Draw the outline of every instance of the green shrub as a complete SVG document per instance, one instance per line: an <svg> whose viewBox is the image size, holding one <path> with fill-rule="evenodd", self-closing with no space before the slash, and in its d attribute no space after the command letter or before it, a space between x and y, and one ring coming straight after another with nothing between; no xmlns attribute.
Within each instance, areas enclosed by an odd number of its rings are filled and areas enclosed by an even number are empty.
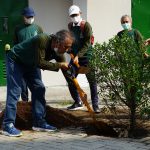
<svg viewBox="0 0 150 150"><path fill-rule="evenodd" d="M100 88L99 94L101 98L109 103L111 101L115 105L118 103L122 103L126 105L130 110L130 131L132 132L135 127L135 115L136 111L141 112L143 116L146 114L150 115L150 88L149 84L150 78L150 63L149 59L144 58L145 47L143 46L142 41L136 43L132 37L130 37L125 33L120 39L117 35L109 40L108 43L96 43L93 48L93 52L92 57L90 63L90 67L95 69L97 83Z"/></svg>

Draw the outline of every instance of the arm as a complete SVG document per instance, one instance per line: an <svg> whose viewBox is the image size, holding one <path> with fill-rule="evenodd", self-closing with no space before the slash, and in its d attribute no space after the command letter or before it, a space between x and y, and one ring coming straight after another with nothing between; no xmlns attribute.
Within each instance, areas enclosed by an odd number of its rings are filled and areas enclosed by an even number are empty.
<svg viewBox="0 0 150 150"><path fill-rule="evenodd" d="M138 30L135 30L135 38L136 42L139 42L137 43L142 42L143 38L141 34Z"/></svg>
<svg viewBox="0 0 150 150"><path fill-rule="evenodd" d="M68 63L65 62L65 58L64 55L57 56L56 54L52 52L50 47L48 47L47 46L48 43L46 42L50 42L48 36L45 36L41 35L38 41L38 64L39 68L46 70L57 71L60 69L58 68L64 68L64 69L68 67ZM52 55L54 56L51 56L59 62L54 63L52 62L48 62L50 61L45 59L46 52L44 51L48 48L49 52L50 50L51 55Z"/></svg>
<svg viewBox="0 0 150 150"><path fill-rule="evenodd" d="M43 31L42 27L41 27L37 25L38 29L38 34L43 33Z"/></svg>
<svg viewBox="0 0 150 150"><path fill-rule="evenodd" d="M53 63L46 60L45 59L45 49L40 49L38 50L39 54L38 63L39 68L43 69L44 70L58 71L60 67L61 67L59 63Z"/></svg>
<svg viewBox="0 0 150 150"><path fill-rule="evenodd" d="M84 36L84 42L82 47L78 53L78 57L82 57L87 51L90 45L92 44L90 43L91 41L92 29L90 24L87 22L85 24L83 36Z"/></svg>

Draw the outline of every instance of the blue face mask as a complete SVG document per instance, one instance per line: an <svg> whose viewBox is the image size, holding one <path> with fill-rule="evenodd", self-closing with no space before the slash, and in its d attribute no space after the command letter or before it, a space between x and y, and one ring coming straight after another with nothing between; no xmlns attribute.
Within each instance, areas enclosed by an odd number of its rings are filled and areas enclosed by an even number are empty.
<svg viewBox="0 0 150 150"><path fill-rule="evenodd" d="M131 28L131 24L129 23L126 23L122 24L123 29L125 30L129 30Z"/></svg>

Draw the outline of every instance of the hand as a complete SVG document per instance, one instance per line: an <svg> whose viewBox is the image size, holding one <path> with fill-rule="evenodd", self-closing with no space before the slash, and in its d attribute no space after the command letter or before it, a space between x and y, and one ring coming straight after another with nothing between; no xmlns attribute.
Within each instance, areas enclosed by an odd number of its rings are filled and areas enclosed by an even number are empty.
<svg viewBox="0 0 150 150"><path fill-rule="evenodd" d="M74 64L78 64L79 62L78 56L76 56L73 60Z"/></svg>
<svg viewBox="0 0 150 150"><path fill-rule="evenodd" d="M146 46L150 45L150 38L146 40L145 39L144 45Z"/></svg>
<svg viewBox="0 0 150 150"><path fill-rule="evenodd" d="M144 53L144 58L148 58L150 56L146 53Z"/></svg>
<svg viewBox="0 0 150 150"><path fill-rule="evenodd" d="M69 68L68 63L66 62L61 62L60 64L60 68L66 70Z"/></svg>

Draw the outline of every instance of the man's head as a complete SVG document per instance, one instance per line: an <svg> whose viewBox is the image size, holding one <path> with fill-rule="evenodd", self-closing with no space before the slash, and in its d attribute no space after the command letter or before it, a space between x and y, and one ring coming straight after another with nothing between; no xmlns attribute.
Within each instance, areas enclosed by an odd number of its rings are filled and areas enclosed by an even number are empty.
<svg viewBox="0 0 150 150"><path fill-rule="evenodd" d="M79 7L75 5L72 5L69 9L69 15L73 23L74 22L76 24L80 22L82 20L81 16L81 12Z"/></svg>
<svg viewBox="0 0 150 150"><path fill-rule="evenodd" d="M123 15L121 18L121 24L123 28L123 29L127 30L131 30L132 28L132 18L128 15Z"/></svg>
<svg viewBox="0 0 150 150"><path fill-rule="evenodd" d="M68 51L71 47L73 42L74 42L74 38L73 36L69 31L65 30L61 30L59 31L54 35L52 35L52 43L51 47L53 48L56 53L62 54Z"/></svg>
<svg viewBox="0 0 150 150"><path fill-rule="evenodd" d="M25 25L26 24L32 24L34 21L35 12L34 12L33 8L29 7L27 7L23 9L22 13Z"/></svg>

